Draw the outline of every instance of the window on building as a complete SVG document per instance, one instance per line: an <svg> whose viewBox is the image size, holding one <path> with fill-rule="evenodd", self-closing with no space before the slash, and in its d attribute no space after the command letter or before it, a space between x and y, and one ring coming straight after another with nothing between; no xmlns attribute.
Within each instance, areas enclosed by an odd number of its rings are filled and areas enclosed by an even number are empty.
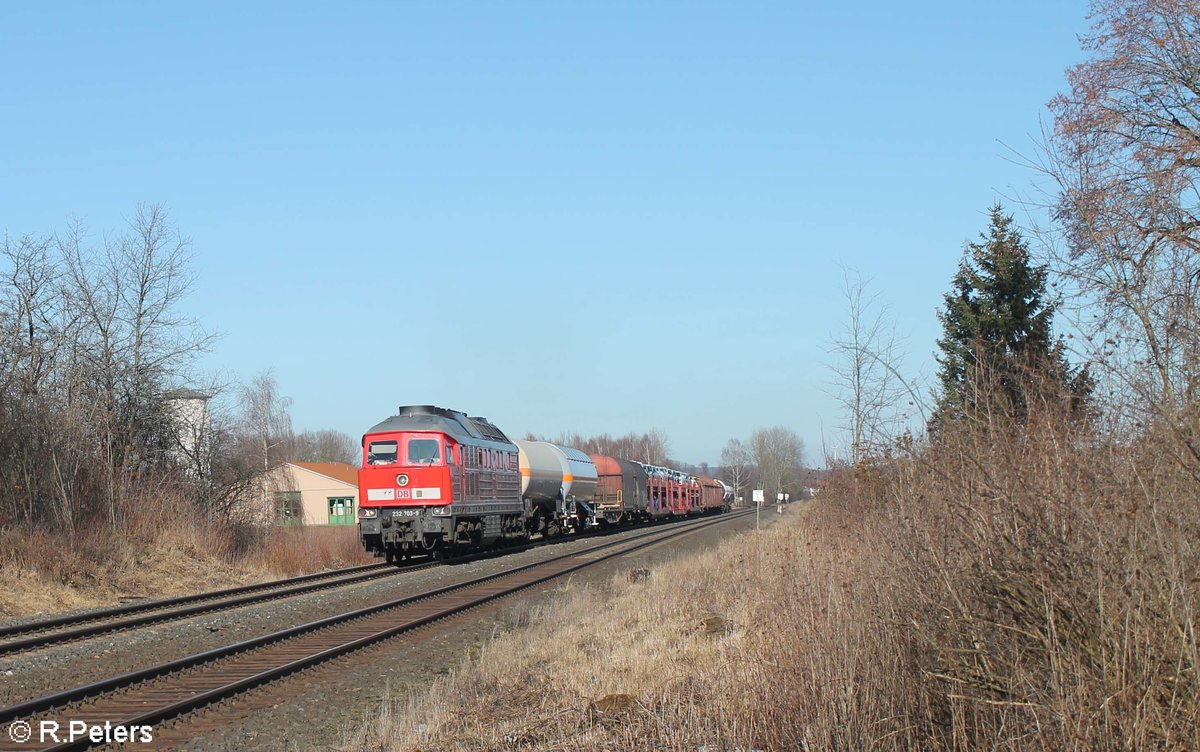
<svg viewBox="0 0 1200 752"><path fill-rule="evenodd" d="M303 523L303 515L302 494L298 491L284 491L274 493L276 523L283 525L298 525Z"/></svg>

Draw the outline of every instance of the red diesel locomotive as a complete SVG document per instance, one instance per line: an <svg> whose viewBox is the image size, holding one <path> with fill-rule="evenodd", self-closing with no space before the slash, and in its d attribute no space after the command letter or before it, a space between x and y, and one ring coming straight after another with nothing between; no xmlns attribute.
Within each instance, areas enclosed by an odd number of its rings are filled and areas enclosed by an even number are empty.
<svg viewBox="0 0 1200 752"><path fill-rule="evenodd" d="M410 406L371 428L363 438L364 461L359 472L359 527L364 546L391 561L414 552L428 552L441 555L459 545L485 545L506 538L526 537L517 448L499 429L485 419L430 406Z"/></svg>

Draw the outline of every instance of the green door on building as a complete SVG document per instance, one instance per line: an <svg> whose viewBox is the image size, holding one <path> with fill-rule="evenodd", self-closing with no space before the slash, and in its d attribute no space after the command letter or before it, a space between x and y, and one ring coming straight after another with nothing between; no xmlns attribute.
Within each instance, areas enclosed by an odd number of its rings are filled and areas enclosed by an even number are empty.
<svg viewBox="0 0 1200 752"><path fill-rule="evenodd" d="M354 501L353 497L328 497L328 524L333 525L348 525L355 524L355 518Z"/></svg>

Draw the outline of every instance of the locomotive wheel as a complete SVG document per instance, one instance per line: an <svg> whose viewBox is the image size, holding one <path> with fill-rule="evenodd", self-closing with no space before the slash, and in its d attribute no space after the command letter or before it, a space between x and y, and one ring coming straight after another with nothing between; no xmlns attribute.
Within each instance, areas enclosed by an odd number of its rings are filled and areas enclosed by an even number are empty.
<svg viewBox="0 0 1200 752"><path fill-rule="evenodd" d="M389 548L385 551L386 563L388 564L392 564L396 563L396 555L395 551Z"/></svg>

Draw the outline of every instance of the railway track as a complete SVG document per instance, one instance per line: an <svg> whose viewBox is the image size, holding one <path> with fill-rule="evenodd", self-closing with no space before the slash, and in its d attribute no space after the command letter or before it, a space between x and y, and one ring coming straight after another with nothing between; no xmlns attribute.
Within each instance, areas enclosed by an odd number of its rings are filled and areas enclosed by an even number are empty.
<svg viewBox="0 0 1200 752"><path fill-rule="evenodd" d="M398 565L380 563L352 567L191 595L140 602L84 613L0 627L0 657L25 651L174 620L365 582L452 563L459 564L524 551L535 547L621 531L615 529L602 533L598 531L547 540L540 540L437 561L431 560ZM650 525L674 523L657 522Z"/></svg>
<svg viewBox="0 0 1200 752"><path fill-rule="evenodd" d="M652 529L624 539L602 543L515 568L313 622L0 709L0 750L73 750L104 746L86 738L39 745L37 734L28 742L15 744L11 735L12 727L27 723L37 730L42 721L60 722L65 740L67 720L95 727L150 727L206 707L205 726L220 726L218 703L308 668L583 568L737 518L747 513L734 513Z"/></svg>
<svg viewBox="0 0 1200 752"><path fill-rule="evenodd" d="M399 569L389 564L370 564L186 596L135 603L81 614L42 620L0 628L0 656L60 643L231 608L362 582L429 567L433 563L423 563Z"/></svg>

